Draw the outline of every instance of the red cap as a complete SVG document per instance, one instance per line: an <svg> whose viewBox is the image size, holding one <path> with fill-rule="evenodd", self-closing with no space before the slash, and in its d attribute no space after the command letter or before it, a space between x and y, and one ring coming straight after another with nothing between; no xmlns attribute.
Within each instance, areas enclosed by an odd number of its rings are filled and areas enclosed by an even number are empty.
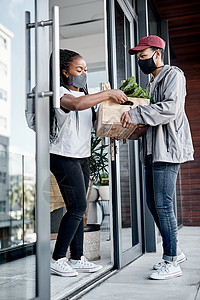
<svg viewBox="0 0 200 300"><path fill-rule="evenodd" d="M164 40L157 36L153 35L145 37L144 37L141 39L136 47L129 49L128 53L131 55L135 54L139 51L141 51L150 47L155 47L160 48L164 50L166 44Z"/></svg>

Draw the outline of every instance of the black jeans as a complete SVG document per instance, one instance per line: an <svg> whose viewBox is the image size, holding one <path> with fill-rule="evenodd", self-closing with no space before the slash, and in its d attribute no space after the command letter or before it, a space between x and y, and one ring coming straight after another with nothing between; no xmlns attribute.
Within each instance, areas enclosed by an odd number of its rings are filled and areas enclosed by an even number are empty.
<svg viewBox="0 0 200 300"><path fill-rule="evenodd" d="M87 206L86 195L89 182L89 163L87 158L71 158L57 155L53 154L50 154L50 167L51 171L54 175L57 181L64 200L66 205L67 211L62 218L60 225L53 255L53 259L57 260L66 256L66 252L70 244L71 259L80 259L83 254L83 233L84 235L83 216Z"/></svg>

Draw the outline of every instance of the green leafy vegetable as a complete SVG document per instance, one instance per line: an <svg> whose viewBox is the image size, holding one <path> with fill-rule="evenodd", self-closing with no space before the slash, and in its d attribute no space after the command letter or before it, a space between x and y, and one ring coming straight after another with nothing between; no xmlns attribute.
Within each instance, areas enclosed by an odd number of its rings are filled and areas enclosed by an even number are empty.
<svg viewBox="0 0 200 300"><path fill-rule="evenodd" d="M125 81L120 88L128 97L145 98L150 99L149 92L148 94L147 90L143 89L137 84L134 76L133 76L129 78L125 80Z"/></svg>

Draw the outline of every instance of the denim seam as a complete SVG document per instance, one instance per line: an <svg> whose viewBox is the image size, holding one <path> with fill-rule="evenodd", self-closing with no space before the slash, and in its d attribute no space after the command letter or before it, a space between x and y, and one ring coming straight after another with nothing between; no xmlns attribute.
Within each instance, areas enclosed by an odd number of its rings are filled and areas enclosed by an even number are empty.
<svg viewBox="0 0 200 300"><path fill-rule="evenodd" d="M168 165L166 165L165 170L165 175L166 173L165 177L165 197L167 197L167 191L166 193L167 188L166 185L167 185L166 183L168 179L169 178L166 178L169 175L167 171L168 167ZM170 237L171 237L172 231L171 225L170 222L169 215L165 209L168 225L169 231ZM170 253L172 253L172 243L171 243L170 244ZM169 205L168 203L168 207L169 209ZM170 238L170 243L171 241L171 240Z"/></svg>

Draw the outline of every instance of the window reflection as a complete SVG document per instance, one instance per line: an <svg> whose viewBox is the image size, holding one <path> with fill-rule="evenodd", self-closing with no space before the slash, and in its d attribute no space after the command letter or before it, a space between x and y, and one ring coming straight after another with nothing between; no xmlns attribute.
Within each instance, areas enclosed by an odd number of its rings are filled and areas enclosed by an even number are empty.
<svg viewBox="0 0 200 300"><path fill-rule="evenodd" d="M1 189L0 198L0 231L1 241L0 248L1 250L16 246L22 245L28 243L32 243L36 241L35 224L35 175L34 166L35 162L34 157L25 157L21 155L10 153L7 156L5 151L0 151L0 191Z"/></svg>

